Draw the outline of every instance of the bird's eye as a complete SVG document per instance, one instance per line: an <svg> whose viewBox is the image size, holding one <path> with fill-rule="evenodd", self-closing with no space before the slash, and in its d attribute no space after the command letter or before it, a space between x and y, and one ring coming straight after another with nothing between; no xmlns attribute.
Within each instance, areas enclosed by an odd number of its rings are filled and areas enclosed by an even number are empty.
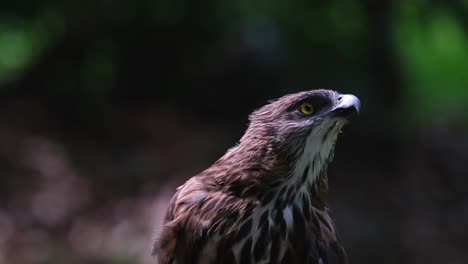
<svg viewBox="0 0 468 264"><path fill-rule="evenodd" d="M306 115L310 115L314 113L314 108L312 104L307 102L301 104L299 109L301 113L305 114Z"/></svg>

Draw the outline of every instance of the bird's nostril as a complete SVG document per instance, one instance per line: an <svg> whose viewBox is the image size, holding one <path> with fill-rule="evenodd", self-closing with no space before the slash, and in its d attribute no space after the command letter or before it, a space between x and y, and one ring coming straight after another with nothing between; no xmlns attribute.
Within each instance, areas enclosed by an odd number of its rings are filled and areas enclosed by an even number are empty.
<svg viewBox="0 0 468 264"><path fill-rule="evenodd" d="M342 101L343 97L341 96L339 96L338 99L338 101Z"/></svg>

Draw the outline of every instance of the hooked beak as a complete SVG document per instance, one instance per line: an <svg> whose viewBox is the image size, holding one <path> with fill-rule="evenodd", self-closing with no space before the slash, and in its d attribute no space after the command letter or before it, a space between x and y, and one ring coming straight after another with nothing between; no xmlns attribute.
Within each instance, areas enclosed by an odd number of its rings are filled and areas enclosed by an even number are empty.
<svg viewBox="0 0 468 264"><path fill-rule="evenodd" d="M360 108L360 100L355 96L351 94L347 94L343 95L340 95L338 99L338 104L332 111L333 114L338 117L342 117L347 119L355 115L359 114Z"/></svg>

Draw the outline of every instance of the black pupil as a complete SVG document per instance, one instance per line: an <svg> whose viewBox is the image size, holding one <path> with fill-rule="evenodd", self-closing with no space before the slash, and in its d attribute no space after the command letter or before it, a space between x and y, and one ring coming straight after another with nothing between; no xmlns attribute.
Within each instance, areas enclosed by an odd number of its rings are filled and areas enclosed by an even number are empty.
<svg viewBox="0 0 468 264"><path fill-rule="evenodd" d="M310 112L311 111L311 107L309 105L305 105L304 108L304 109L306 112Z"/></svg>

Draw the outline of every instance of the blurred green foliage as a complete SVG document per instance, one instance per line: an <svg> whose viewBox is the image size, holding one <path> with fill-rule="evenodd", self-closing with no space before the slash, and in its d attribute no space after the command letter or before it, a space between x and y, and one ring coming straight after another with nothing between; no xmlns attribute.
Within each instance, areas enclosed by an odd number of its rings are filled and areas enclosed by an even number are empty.
<svg viewBox="0 0 468 264"><path fill-rule="evenodd" d="M402 117L423 120L434 117L466 118L468 93L468 42L467 29L468 5L466 1L390 1L382 19L388 26L388 34L385 25L381 25L382 36L372 28L381 14L372 14L375 8L370 1L341 0L313 3L306 1L252 1L218 2L212 1L201 6L182 0L170 1L142 1L134 2L87 1L67 4L51 1L28 6L8 5L0 11L0 87L16 87L1 84L12 83L22 79L28 71L47 57L59 43L74 32L85 33L85 39L76 39L84 49L84 61L77 65L69 65L65 59L59 69L51 68L49 72L55 71L57 80L50 80L50 86L89 98L108 96L116 88L119 72L118 63L122 60L120 39L132 40L132 30L141 27L155 28L154 33L158 39L157 27L165 26L184 27L191 26L192 33L204 40L199 43L206 46L199 50L203 56L218 45L229 45L222 40L231 34L243 33L245 41L254 53L267 57L266 64L281 64L292 73L288 82L300 86L308 85L307 78L316 78L318 84L325 83L349 84L355 91L358 87L378 85L372 80L372 73L365 67L379 67L379 65L366 65L379 51L374 50L384 48L394 62L401 81L393 81L402 96L397 99ZM372 39L381 39L379 45Z"/></svg>
<svg viewBox="0 0 468 264"><path fill-rule="evenodd" d="M28 18L17 16L13 14L0 16L0 88L2 83L15 79L21 78L24 73L31 65L35 64L60 35L63 30L63 20L58 13L44 10L36 16L38 17Z"/></svg>
<svg viewBox="0 0 468 264"><path fill-rule="evenodd" d="M30 26L26 28L22 25L17 25L22 23L15 23L11 21L4 22L0 22L0 51L1 49L0 58L0 80L1 82L15 78L20 77L25 68L29 67L41 53L45 47L45 44L43 38L43 33L39 30Z"/></svg>
<svg viewBox="0 0 468 264"><path fill-rule="evenodd" d="M405 86L404 109L406 113L411 113L416 117L424 120L435 117L439 119L450 117L468 118L467 108L468 92L468 39L466 27L461 19L445 7L430 10L410 5L403 1L398 8L394 25L395 38L394 43L400 56L400 62L405 79Z"/></svg>

